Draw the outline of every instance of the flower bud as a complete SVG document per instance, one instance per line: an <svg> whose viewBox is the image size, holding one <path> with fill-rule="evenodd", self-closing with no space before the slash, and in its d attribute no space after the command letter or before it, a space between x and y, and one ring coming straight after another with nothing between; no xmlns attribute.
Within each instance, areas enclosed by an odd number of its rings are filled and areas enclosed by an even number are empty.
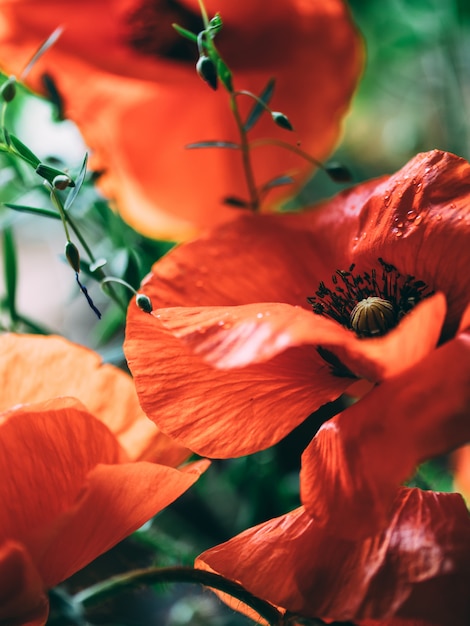
<svg viewBox="0 0 470 626"><path fill-rule="evenodd" d="M212 89L216 90L218 85L217 70L213 62L209 57L205 55L201 55L198 60L196 66L196 70L199 75Z"/></svg>
<svg viewBox="0 0 470 626"><path fill-rule="evenodd" d="M73 242L67 241L65 248L65 255L70 265L74 271L78 273L80 270L80 257L79 252L77 248Z"/></svg>
<svg viewBox="0 0 470 626"><path fill-rule="evenodd" d="M352 177L351 173L347 167L339 163L332 163L325 166L325 171L332 181L340 183L347 183L352 181Z"/></svg>
<svg viewBox="0 0 470 626"><path fill-rule="evenodd" d="M144 312L149 313L151 313L153 309L152 303L150 299L147 295L140 293L139 292L136 296L136 303L139 308Z"/></svg>
<svg viewBox="0 0 470 626"><path fill-rule="evenodd" d="M61 174L56 176L55 176L52 182L53 187L56 189L60 190L64 190L68 187L73 187L74 185L73 181L66 175L65 174Z"/></svg>
<svg viewBox="0 0 470 626"><path fill-rule="evenodd" d="M16 94L16 76L10 76L6 82L2 85L0 89L0 93L2 98L6 103L11 102L14 98Z"/></svg>
<svg viewBox="0 0 470 626"><path fill-rule="evenodd" d="M294 130L292 125L286 115L281 112L273 111L271 114L273 120L275 124L284 129L292 131Z"/></svg>

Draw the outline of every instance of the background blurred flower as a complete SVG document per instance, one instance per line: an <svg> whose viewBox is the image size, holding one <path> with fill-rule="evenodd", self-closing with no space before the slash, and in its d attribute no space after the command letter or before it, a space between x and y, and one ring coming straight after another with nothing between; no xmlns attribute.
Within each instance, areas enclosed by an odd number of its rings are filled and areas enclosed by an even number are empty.
<svg viewBox="0 0 470 626"><path fill-rule="evenodd" d="M359 377L377 383L409 370L434 351L437 344L453 337L468 302L469 289L467 244L470 227L468 207L470 164L453 155L436 151L419 155L395 175L368 182L344 192L315 209L299 214L250 216L215 230L193 243L181 245L156 264L142 288L154 303L155 311L147 316L131 304L128 314L125 350L143 409L168 434L202 454L223 458L247 454L269 447L281 439L321 405L338 397ZM359 337L350 329L349 314L368 289L379 292L393 309L392 330L383 336ZM335 319L313 313L306 299L319 291L327 296L318 299L325 308L340 298ZM457 402L464 402L468 371L464 367ZM440 416L445 423L446 407L440 404ZM423 294L429 296L406 314Z"/></svg>
<svg viewBox="0 0 470 626"><path fill-rule="evenodd" d="M397 494L390 512L389 524L377 535L358 542L342 540L317 525L302 507L288 514L247 530L229 541L205 552L197 559L196 566L214 571L239 582L251 593L302 616L343 621L350 620L362 625L416 626L425 624L467 626L470 616L470 600L467 592L470 581L470 518L461 497L456 494L443 494L403 488Z"/></svg>
<svg viewBox="0 0 470 626"><path fill-rule="evenodd" d="M98 356L85 349L58 338L5 335L0 338L2 357L0 364L3 384L0 420L0 499L5 504L0 515L0 623L44 624L49 609L45 590L58 584L134 531L189 488L208 464L202 461L174 469L189 453L162 436L156 428L146 429L133 391L131 378L111 366L101 365Z"/></svg>
<svg viewBox="0 0 470 626"><path fill-rule="evenodd" d="M79 3L50 0L39 4L31 0L2 0L0 22L1 66L5 72L19 74L39 45L59 24L65 28L62 35L31 71L27 84L44 94L46 75L58 90L66 116L76 121L95 154L94 168L105 170L100 181L103 191L115 200L122 217L143 234L176 238L192 235L198 229L233 216L233 210L220 205L222 197L244 195L240 154L233 150L186 151L184 145L198 140L238 140L225 93L214 93L204 85L196 73L197 47L180 37L170 26L174 22L193 31L202 29L198 1L105 0L99 3L88 0ZM304 149L320 160L330 152L338 137L342 117L348 105L362 67L362 44L342 0L282 0L268 4L264 1L206 1L210 15L220 10L226 24L216 42L228 64L235 70L237 87L259 93L273 75L278 83L272 105L289 115ZM256 150L252 158L261 183L292 169L301 169L303 181L312 169L290 153L274 148ZM265 118L254 128L253 137L284 137L283 132Z"/></svg>

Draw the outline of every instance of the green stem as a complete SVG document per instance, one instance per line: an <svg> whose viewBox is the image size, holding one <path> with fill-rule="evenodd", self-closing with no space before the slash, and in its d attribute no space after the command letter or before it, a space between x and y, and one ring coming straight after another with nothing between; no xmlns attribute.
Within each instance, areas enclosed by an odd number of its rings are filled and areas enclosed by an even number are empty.
<svg viewBox="0 0 470 626"><path fill-rule="evenodd" d="M260 206L260 199L254 176L251 160L250 150L251 148L248 138L240 113L236 100L236 92L230 93L230 104L240 135L240 144L242 156L242 160L245 176L250 197L250 205L253 211L257 211Z"/></svg>
<svg viewBox="0 0 470 626"><path fill-rule="evenodd" d="M272 111L268 105L260 98L253 93L249 91L245 90L238 90L233 93L234 96L240 96L242 95L247 96L251 98L256 101L259 105L263 107L267 112L272 113Z"/></svg>
<svg viewBox="0 0 470 626"><path fill-rule="evenodd" d="M198 583L225 593L239 600L251 608L272 626L281 626L284 622L283 614L272 605L251 594L239 584L226 579L220 575L202 570L185 567L170 567L168 568L156 568L142 569L115 576L81 591L73 596L74 602L87 606L101 602L127 588L131 588L142 584L151 585L166 583Z"/></svg>
<svg viewBox="0 0 470 626"><path fill-rule="evenodd" d="M325 166L319 161L306 152L302 150L297 146L291 144L282 140L275 139L269 138L271 139L260 139L250 142L249 147L252 149L268 145L274 145L288 150L294 153L300 157L315 165L317 167L321 169L325 170Z"/></svg>

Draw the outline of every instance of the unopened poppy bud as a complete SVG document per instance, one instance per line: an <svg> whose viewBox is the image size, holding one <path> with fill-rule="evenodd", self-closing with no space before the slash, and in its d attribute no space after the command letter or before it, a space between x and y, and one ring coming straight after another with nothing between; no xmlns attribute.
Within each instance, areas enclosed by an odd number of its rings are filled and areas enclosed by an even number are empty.
<svg viewBox="0 0 470 626"><path fill-rule="evenodd" d="M284 129L292 131L294 130L292 125L286 115L281 112L272 111L271 115L273 120L275 124Z"/></svg>
<svg viewBox="0 0 470 626"><path fill-rule="evenodd" d="M350 320L351 328L361 337L375 337L383 335L396 326L397 320L394 308L391 302L379 297L369 297L360 301L353 309L350 315Z"/></svg>
<svg viewBox="0 0 470 626"><path fill-rule="evenodd" d="M54 188L60 190L64 190L68 187L72 187L75 186L73 182L67 175L63 174L59 175L58 175L53 179L52 184Z"/></svg>
<svg viewBox="0 0 470 626"><path fill-rule="evenodd" d="M218 85L217 70L213 62L209 57L205 55L201 55L198 60L196 66L196 70L199 75L212 89L216 90Z"/></svg>
<svg viewBox="0 0 470 626"><path fill-rule="evenodd" d="M147 313L151 313L153 309L152 303L150 299L147 295L140 293L139 292L136 296L136 303L139 308L143 311Z"/></svg>
<svg viewBox="0 0 470 626"><path fill-rule="evenodd" d="M14 98L16 94L16 80L15 76L10 76L6 82L4 83L0 89L0 93L2 98L5 102L11 102Z"/></svg>
<svg viewBox="0 0 470 626"><path fill-rule="evenodd" d="M334 182L343 183L347 183L352 181L352 177L351 173L348 168L343 165L339 163L332 163L325 166L325 171L328 175Z"/></svg>
<svg viewBox="0 0 470 626"><path fill-rule="evenodd" d="M67 241L65 248L65 255L70 265L74 271L78 273L80 270L80 257L79 252L77 248L73 242Z"/></svg>

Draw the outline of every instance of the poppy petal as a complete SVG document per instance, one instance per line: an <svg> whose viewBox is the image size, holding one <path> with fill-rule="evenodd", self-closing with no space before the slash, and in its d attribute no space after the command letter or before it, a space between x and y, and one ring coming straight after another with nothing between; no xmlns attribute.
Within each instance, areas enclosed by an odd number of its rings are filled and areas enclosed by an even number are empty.
<svg viewBox="0 0 470 626"><path fill-rule="evenodd" d="M13 541L6 541L0 545L0 624L7 626L43 626L46 622L49 611L49 603L47 595L44 590L44 585L30 556L22 545Z"/></svg>
<svg viewBox="0 0 470 626"><path fill-rule="evenodd" d="M43 537L40 552L37 556L39 565L44 572L45 582L49 587L65 579L138 529L153 516L175 500L194 484L210 463L205 460L186 465L180 470L153 463L141 462L117 465L98 465L89 473L81 491L72 507L64 513Z"/></svg>
<svg viewBox="0 0 470 626"><path fill-rule="evenodd" d="M0 363L0 378L4 383L0 401L0 412L18 404L41 402L60 396L76 397L96 417L102 421L117 437L131 459L154 460L164 464L176 466L188 457L188 451L170 440L157 429L141 410L131 377L116 367L103 363L98 354L84 347L70 342L60 337L48 336L5 334L0 337L0 349L2 356Z"/></svg>
<svg viewBox="0 0 470 626"><path fill-rule="evenodd" d="M168 332L155 317L138 310L131 314L132 322L127 324L125 348L129 366L133 374L141 405L149 418L155 421L162 431L199 454L219 458L227 458L244 455L269 447L285 436L319 406L338 397L350 385L351 379L331 376L329 366L318 354L314 347L304 346L295 350L288 350L265 363L260 363L233 370L222 371L212 368Z"/></svg>
<svg viewBox="0 0 470 626"><path fill-rule="evenodd" d="M327 258L337 258L326 278L337 269L346 269L351 262L356 263L357 272L370 271L379 256L397 268L402 275L410 275L425 282L434 292L441 291L446 295L449 310L445 333L446 339L454 335L464 310L467 306L470 287L467 256L461 253L466 247L470 234L470 163L450 153L434 150L416 156L395 174L355 186L318 205L311 217L304 217L314 225L313 233L325 240Z"/></svg>
<svg viewBox="0 0 470 626"><path fill-rule="evenodd" d="M22 406L2 416L0 444L0 474L4 477L0 484L0 500L10 502L10 507L1 512L1 542L10 539L19 541L26 546L41 575L45 587L54 586L132 532L187 489L207 465L205 460L182 471L152 463L127 463L127 457L108 428L89 414L77 401L64 398L48 402Z"/></svg>
<svg viewBox="0 0 470 626"><path fill-rule="evenodd" d="M168 309L158 309L154 316L178 338L182 338L193 351L211 365L220 369L230 369L264 362L286 350L304 345L314 345L334 353L348 370L357 376L377 381L394 375L417 363L435 347L439 338L446 311L445 298L441 293L419 304L412 312L404 317L398 327L383 337L365 341L333 321L303 309L285 304L263 303L233 307L175 307Z"/></svg>
<svg viewBox="0 0 470 626"><path fill-rule="evenodd" d="M319 525L341 536L354 538L377 532L385 523L396 486L409 477L420 462L449 451L470 440L470 422L467 417L470 404L470 335L464 333L436 350L412 369L381 384L352 406L323 425L302 456L301 487L302 500L309 512Z"/></svg>
<svg viewBox="0 0 470 626"><path fill-rule="evenodd" d="M456 494L439 494L417 490L401 489L392 505L388 526L379 535L357 542L340 539L320 528L302 508L248 530L227 542L203 553L196 562L197 567L206 567L242 584L250 592L272 603L302 616L342 621L367 619L386 620L397 618L422 620L445 626L450 623L465 626L470 618L470 600L467 592L470 581L470 519L461 497Z"/></svg>

